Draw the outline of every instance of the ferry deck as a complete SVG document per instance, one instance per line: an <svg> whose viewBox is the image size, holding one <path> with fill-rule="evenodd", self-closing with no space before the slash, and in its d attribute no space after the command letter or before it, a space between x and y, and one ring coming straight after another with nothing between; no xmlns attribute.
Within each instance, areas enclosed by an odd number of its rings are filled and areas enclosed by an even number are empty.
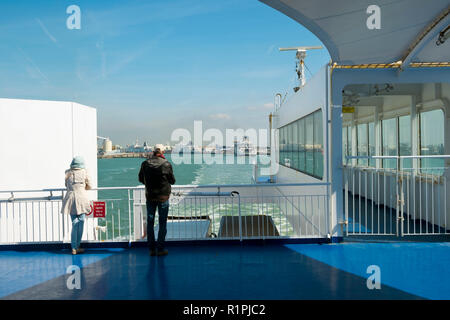
<svg viewBox="0 0 450 320"><path fill-rule="evenodd" d="M255 244L189 244L169 245L169 255L162 257L150 257L146 248L92 248L83 253L72 257L68 249L41 249L29 251L9 250L1 253L0 293L1 299L30 299L34 300L77 299L102 299L139 300L143 299L184 300L246 300L361 299L449 299L450 278L445 274L450 258L450 243L420 243L414 242L392 243L362 243L354 242L337 244L283 244L277 243ZM381 288L369 290L366 283L368 278L367 267L374 264L381 267ZM80 289L68 289L67 282L71 273L66 273L69 265L75 265L81 268L81 280Z"/></svg>

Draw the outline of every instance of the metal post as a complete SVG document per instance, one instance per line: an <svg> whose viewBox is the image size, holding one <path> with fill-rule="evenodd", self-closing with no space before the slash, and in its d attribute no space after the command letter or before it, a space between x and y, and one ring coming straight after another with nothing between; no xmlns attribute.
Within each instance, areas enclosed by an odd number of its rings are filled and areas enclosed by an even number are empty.
<svg viewBox="0 0 450 320"><path fill-rule="evenodd" d="M120 206L118 209L118 225L119 237L119 241L121 237L121 226L120 219L121 221L120 214Z"/></svg>
<svg viewBox="0 0 450 320"><path fill-rule="evenodd" d="M239 192L235 191L233 191L232 190L231 195L233 198L236 194L238 197L238 205L239 223L239 237L241 243L242 241L242 222L241 207L240 196Z"/></svg>
<svg viewBox="0 0 450 320"><path fill-rule="evenodd" d="M348 207L349 197L348 178L348 169L346 168L345 167L343 171L345 184L344 186L345 190L344 193L345 197L344 195L345 218L344 225L345 229L344 233L346 237L348 234Z"/></svg>
<svg viewBox="0 0 450 320"><path fill-rule="evenodd" d="M129 245L131 245L132 238L131 229L131 204L130 193L130 189L127 189L128 193L128 208L129 224ZM147 222L148 224L148 221Z"/></svg>
<svg viewBox="0 0 450 320"><path fill-rule="evenodd" d="M114 228L115 230L114 217L114 212L113 210L111 214L112 222L112 241L116 240L115 239L115 232Z"/></svg>
<svg viewBox="0 0 450 320"><path fill-rule="evenodd" d="M239 221L239 234L240 240L242 243L242 220L241 209L240 196L238 193L238 205Z"/></svg>

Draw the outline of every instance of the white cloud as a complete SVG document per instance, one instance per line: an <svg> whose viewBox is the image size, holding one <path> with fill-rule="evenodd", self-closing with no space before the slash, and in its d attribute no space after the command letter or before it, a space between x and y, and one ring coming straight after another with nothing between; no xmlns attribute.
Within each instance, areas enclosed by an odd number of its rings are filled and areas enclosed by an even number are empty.
<svg viewBox="0 0 450 320"><path fill-rule="evenodd" d="M274 105L275 104L268 102L270 103L265 103L261 105L255 106L249 106L247 109L250 111L261 111L273 109Z"/></svg>
<svg viewBox="0 0 450 320"><path fill-rule="evenodd" d="M55 37L50 33L44 24L40 19L37 18L35 19L41 28L44 33L46 34L49 39L55 43L57 43L57 41Z"/></svg>
<svg viewBox="0 0 450 320"><path fill-rule="evenodd" d="M219 114L214 114L210 115L210 118L214 120L230 120L231 118L231 116L227 114L223 113L217 113Z"/></svg>
<svg viewBox="0 0 450 320"><path fill-rule="evenodd" d="M25 52L22 48L19 47L19 50L28 62L28 64L24 66L29 76L34 79L39 79L44 80L45 83L49 83L49 79L47 77L36 64Z"/></svg>

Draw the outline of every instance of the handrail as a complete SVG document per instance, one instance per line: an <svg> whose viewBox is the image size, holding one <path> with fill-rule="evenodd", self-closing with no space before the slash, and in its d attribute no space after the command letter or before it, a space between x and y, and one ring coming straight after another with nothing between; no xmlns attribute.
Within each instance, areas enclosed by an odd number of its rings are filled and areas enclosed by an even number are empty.
<svg viewBox="0 0 450 320"><path fill-rule="evenodd" d="M412 158L410 159L427 158L450 158L450 155L416 155L414 156L346 156L347 159L405 159Z"/></svg>
<svg viewBox="0 0 450 320"><path fill-rule="evenodd" d="M209 188L228 188L257 187L283 187L306 186L327 186L331 184L327 182L318 182L316 183L282 183L260 184L233 184L217 185L219 184L211 185L173 185L172 188L179 189ZM68 190L65 188L47 188L49 189L21 190L0 190L0 193L9 193L44 192L48 192L57 191L64 192ZM101 187L93 188L86 191L94 191L117 190L134 190L145 189L145 185L132 187L131 186L125 187Z"/></svg>
<svg viewBox="0 0 450 320"><path fill-rule="evenodd" d="M241 241L252 238L312 237L324 237L330 230L325 224L327 214L325 190L327 183L279 183L270 186L280 186L281 194L264 191L269 189L257 189L261 185L251 184L249 188L239 188L246 185L236 185L238 188L231 188L229 184L218 187L189 185L173 186L172 212L174 216L198 218L206 213L210 217L213 233L222 228L223 232L217 237L224 239L235 239ZM70 230L70 219L60 214L62 206L60 202L66 193L63 188L47 189L19 191L4 191L0 196L0 225L8 227L5 232L1 232L0 243L63 241ZM141 241L145 235L144 185L131 187L97 187L98 195L105 203L105 216L96 220L90 218L86 241L104 241L110 239L114 241ZM203 239L203 227L192 229L194 225L174 223L171 227L171 239ZM305 195L315 186L320 186L317 193ZM286 192L284 186L300 186ZM111 192L104 191L105 198L100 190L116 190ZM33 201L30 206L28 199ZM15 228L8 228L11 224ZM300 203L304 204L301 208Z"/></svg>
<svg viewBox="0 0 450 320"><path fill-rule="evenodd" d="M187 195L192 196L196 197L194 196L210 197L208 196L215 197L224 197L233 196L233 194L237 191L232 191L230 192L193 192L189 193L177 192L172 192L172 195L177 196L185 196Z"/></svg>

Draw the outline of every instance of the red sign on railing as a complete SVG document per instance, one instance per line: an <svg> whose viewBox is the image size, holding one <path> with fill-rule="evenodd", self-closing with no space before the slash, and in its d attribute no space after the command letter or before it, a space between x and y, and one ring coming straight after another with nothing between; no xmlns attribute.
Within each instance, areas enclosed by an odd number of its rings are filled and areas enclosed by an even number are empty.
<svg viewBox="0 0 450 320"><path fill-rule="evenodd" d="M93 212L93 217L96 218L105 218L106 212L106 206L105 202L101 201L93 201L93 208L91 212Z"/></svg>

